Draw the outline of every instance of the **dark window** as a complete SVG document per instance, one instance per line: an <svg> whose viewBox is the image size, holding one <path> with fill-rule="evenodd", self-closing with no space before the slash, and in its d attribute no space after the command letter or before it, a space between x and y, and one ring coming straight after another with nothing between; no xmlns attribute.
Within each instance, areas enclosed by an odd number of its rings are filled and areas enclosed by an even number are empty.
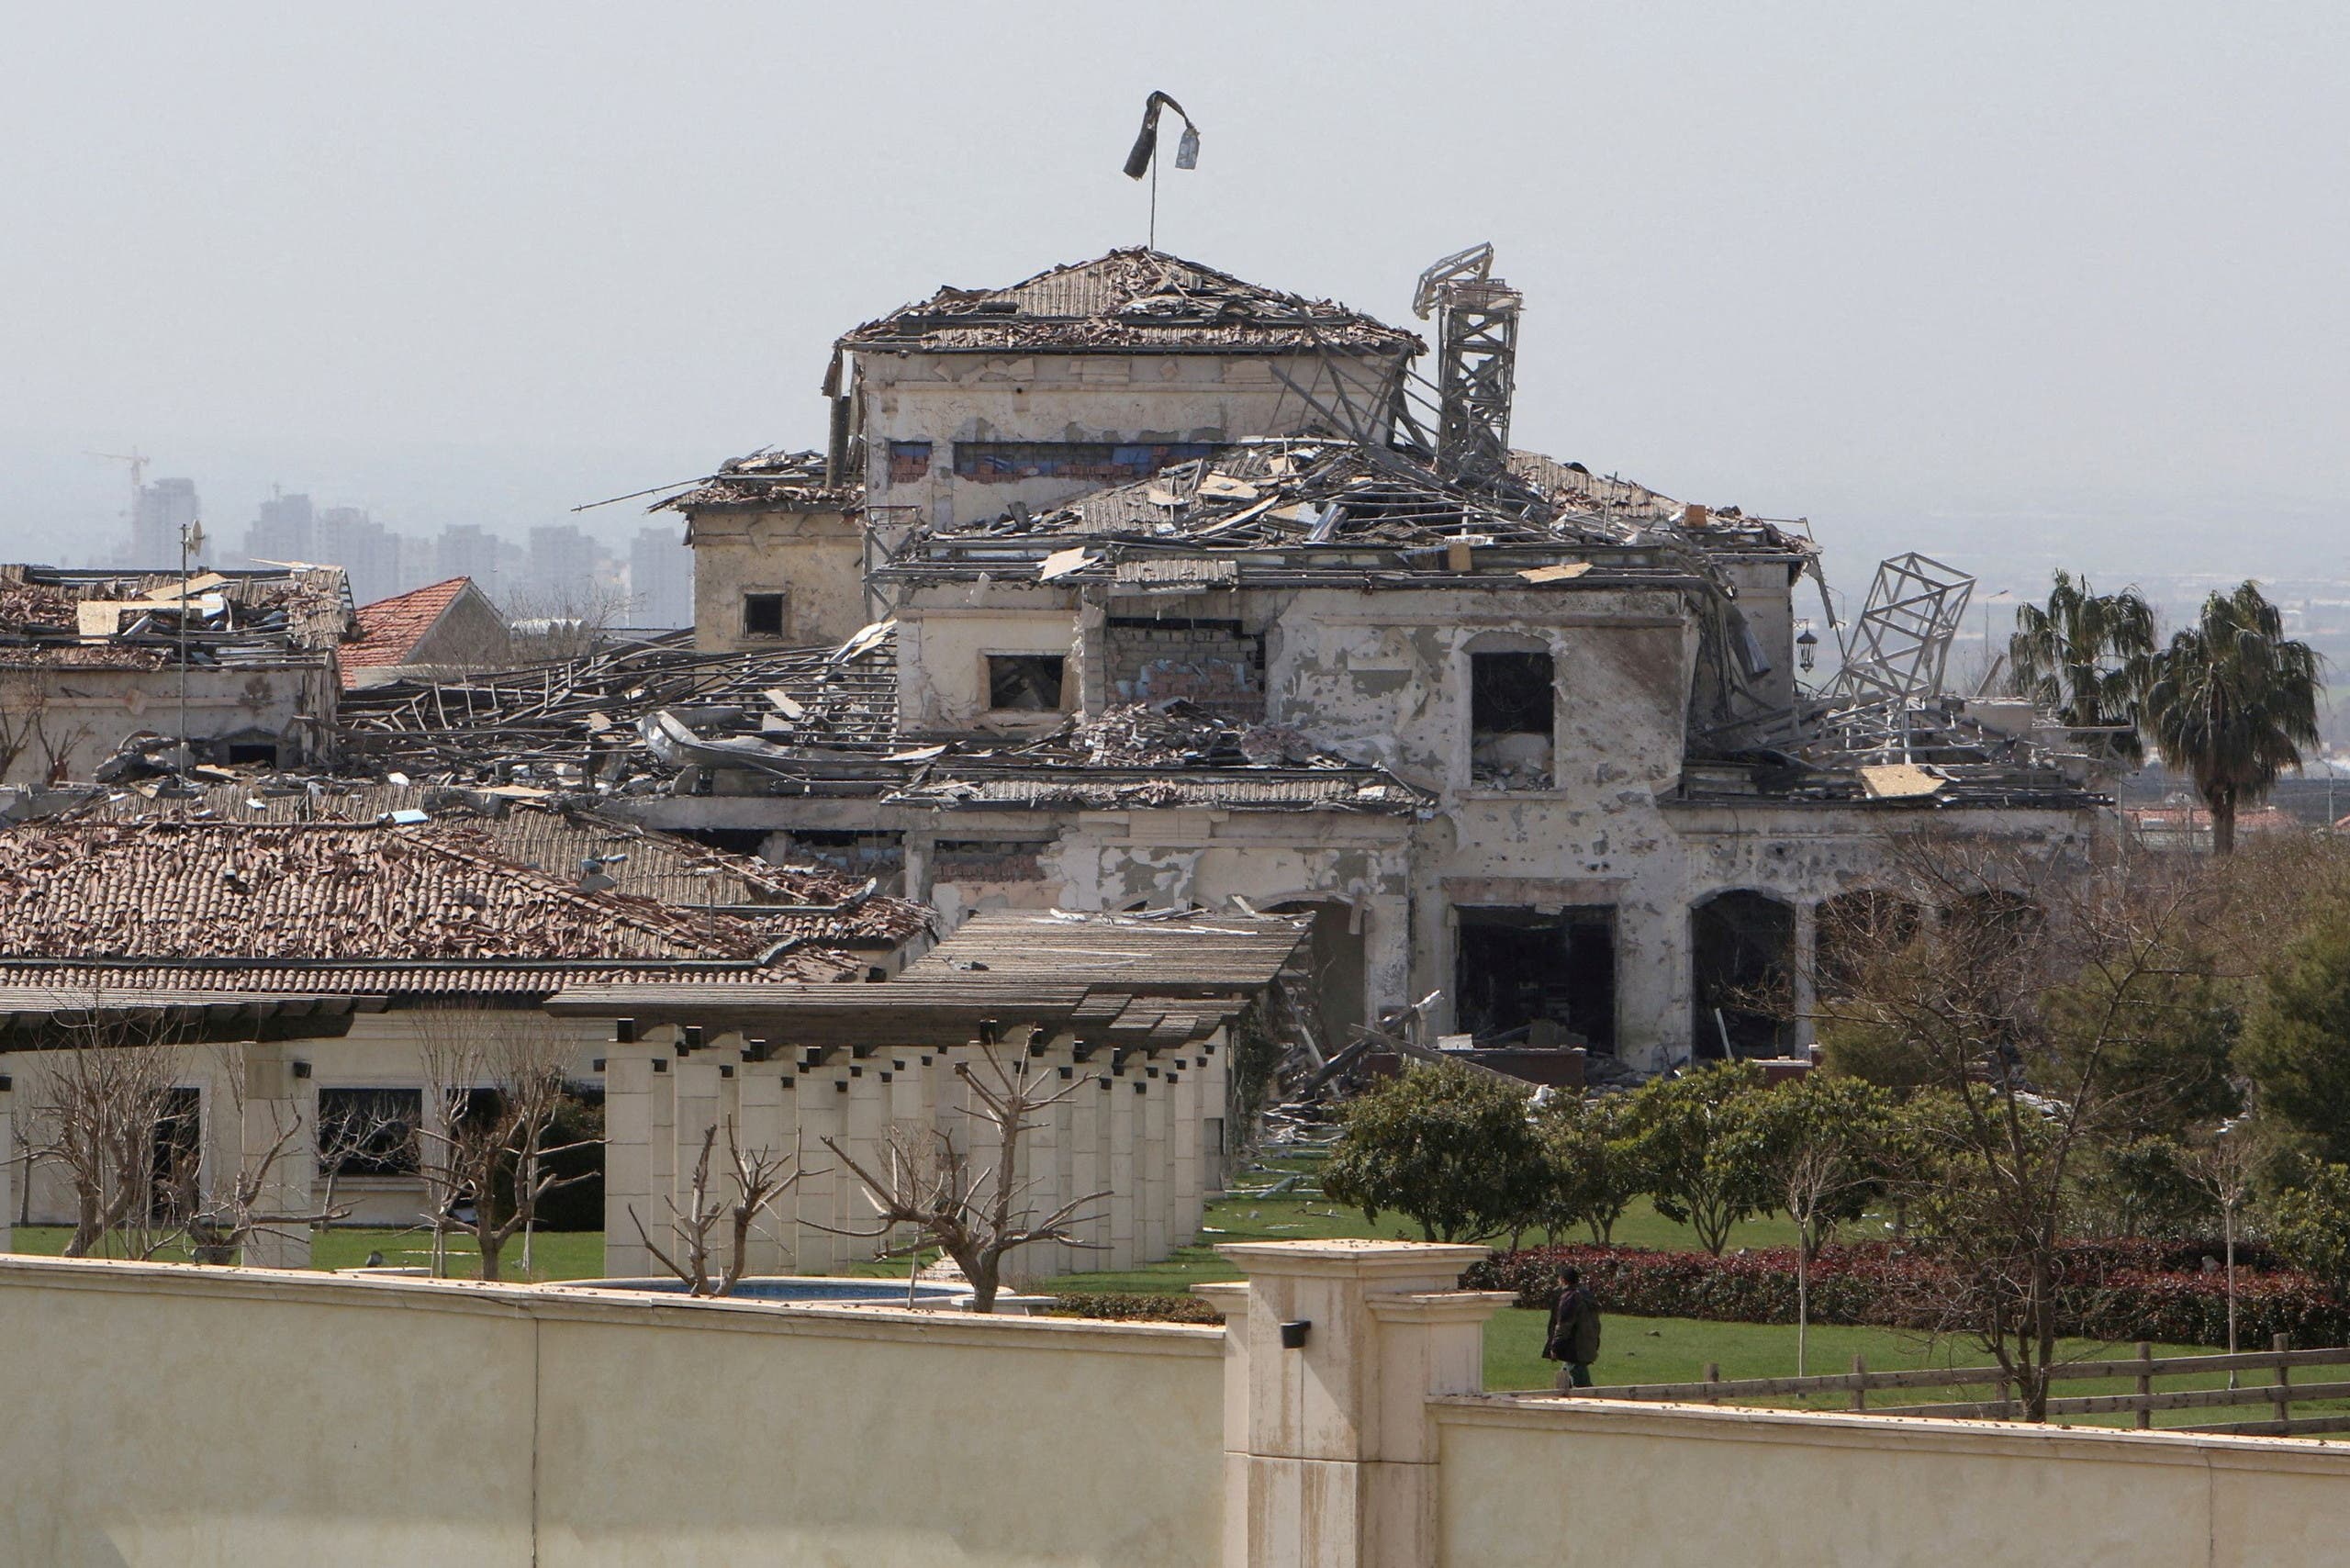
<svg viewBox="0 0 2350 1568"><path fill-rule="evenodd" d="M1594 905L1550 913L1521 908L1462 908L1458 911L1457 988L1459 1026L1475 1036L1477 1044L1551 1047L1581 1044L1595 1051L1613 1053L1616 1044L1616 926L1613 908Z"/></svg>
<svg viewBox="0 0 2350 1568"><path fill-rule="evenodd" d="M1555 711L1553 659L1549 653L1497 652L1471 655L1472 730L1483 734L1552 734Z"/></svg>
<svg viewBox="0 0 2350 1568"><path fill-rule="evenodd" d="M251 743L230 743L225 748L225 761L230 765L257 764L274 767L279 763L279 748L274 742L254 742Z"/></svg>
<svg viewBox="0 0 2350 1568"><path fill-rule="evenodd" d="M928 442L891 441L889 449L889 480L893 485L918 481L929 474L932 464L933 444Z"/></svg>
<svg viewBox="0 0 2350 1568"><path fill-rule="evenodd" d="M166 1091L152 1133L149 1221L164 1224L186 1221L193 1213L192 1204L199 1200L198 1181L202 1157L201 1092L197 1089L182 1087Z"/></svg>
<svg viewBox="0 0 2350 1568"><path fill-rule="evenodd" d="M1062 706L1066 657L1061 655L989 655L988 659L989 705L991 709L1056 711Z"/></svg>
<svg viewBox="0 0 2350 1568"><path fill-rule="evenodd" d="M1013 482L1034 477L1078 479L1104 483L1125 482L1149 477L1172 465L1211 455L1217 448L1211 442L957 442L955 447L955 470L958 477L984 483Z"/></svg>
<svg viewBox="0 0 2350 1568"><path fill-rule="evenodd" d="M410 1176L419 1170L418 1130L421 1125L422 1093L421 1089L372 1088L320 1088L317 1117L321 1167L346 1177Z"/></svg>
<svg viewBox="0 0 2350 1568"><path fill-rule="evenodd" d="M786 595L778 592L755 592L743 595L744 635L779 637L785 635L787 631Z"/></svg>
<svg viewBox="0 0 2350 1568"><path fill-rule="evenodd" d="M1739 890L1718 894L1695 906L1691 913L1693 1055L1698 1058L1785 1056L1793 1047L1792 986L1795 913L1792 905L1757 890Z"/></svg>

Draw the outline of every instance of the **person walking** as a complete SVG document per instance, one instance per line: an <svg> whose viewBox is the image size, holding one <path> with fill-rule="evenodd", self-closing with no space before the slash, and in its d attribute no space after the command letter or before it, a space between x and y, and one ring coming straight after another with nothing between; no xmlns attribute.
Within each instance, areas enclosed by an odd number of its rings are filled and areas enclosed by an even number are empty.
<svg viewBox="0 0 2350 1568"><path fill-rule="evenodd" d="M1570 1265L1560 1271L1561 1289L1550 1316L1548 1333L1542 1353L1544 1358L1562 1363L1555 1384L1561 1392L1592 1386L1590 1365L1595 1361L1601 1342L1600 1314L1595 1298L1582 1287L1579 1271Z"/></svg>

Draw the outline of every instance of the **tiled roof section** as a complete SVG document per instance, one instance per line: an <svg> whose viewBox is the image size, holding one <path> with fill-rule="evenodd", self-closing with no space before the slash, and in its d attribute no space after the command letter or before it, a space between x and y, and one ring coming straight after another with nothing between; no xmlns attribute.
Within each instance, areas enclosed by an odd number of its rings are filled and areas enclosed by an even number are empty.
<svg viewBox="0 0 2350 1568"><path fill-rule="evenodd" d="M683 491L653 503L647 510L750 510L854 513L863 506L863 487L854 483L829 487L824 483L827 465L823 454L811 451L789 452L769 448L725 462L716 473Z"/></svg>
<svg viewBox="0 0 2350 1568"><path fill-rule="evenodd" d="M0 564L0 663L151 668L175 660L184 644L192 662L234 664L319 654L337 646L354 625L346 576L341 567L301 566L240 572L146 573Z"/></svg>
<svg viewBox="0 0 2350 1568"><path fill-rule="evenodd" d="M853 330L840 340L842 347L868 350L917 349L928 352L1195 352L1336 350L1339 352L1416 354L1425 346L1416 336L1336 302L1282 293L1164 252L1135 247L1055 267L1003 289L941 288L935 295Z"/></svg>
<svg viewBox="0 0 2350 1568"><path fill-rule="evenodd" d="M206 991L236 994L541 997L579 986L782 985L862 980L866 973L862 963L838 963L831 954L805 951L783 954L764 966L755 960L691 963L669 960L632 965L545 962L442 962L273 965L260 960L179 964L73 963L0 958L0 984L53 989L73 995L113 998L142 991Z"/></svg>
<svg viewBox="0 0 2350 1568"><path fill-rule="evenodd" d="M414 649L463 592L472 586L472 578L461 576L362 606L355 612L359 636L341 646L338 655L349 685L349 672L361 668L396 666L410 663Z"/></svg>
<svg viewBox="0 0 2350 1568"><path fill-rule="evenodd" d="M581 890L570 879L520 866L482 833L434 823L412 827L324 823L263 826L172 822L118 823L43 822L0 833L0 959L43 959L426 961L753 961L784 941L808 940L779 922L683 909L615 892ZM820 970L845 968L841 954L808 953Z"/></svg>
<svg viewBox="0 0 2350 1568"><path fill-rule="evenodd" d="M893 949L927 929L927 908L904 899L863 895L864 880L825 868L776 865L755 857L732 854L515 789L498 792L443 787L345 784L320 779L317 787L221 786L165 809L136 793L120 792L86 801L71 814L76 822L176 820L246 825L374 824L394 811L425 811L441 825L478 833L511 862L574 883L590 874L614 881L613 891L683 909L750 911L764 933L851 947Z"/></svg>

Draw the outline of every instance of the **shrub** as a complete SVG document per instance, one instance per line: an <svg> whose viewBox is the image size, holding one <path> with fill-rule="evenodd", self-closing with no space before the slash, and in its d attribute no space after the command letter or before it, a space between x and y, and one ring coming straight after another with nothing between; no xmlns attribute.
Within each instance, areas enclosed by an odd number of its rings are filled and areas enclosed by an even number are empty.
<svg viewBox="0 0 2350 1568"><path fill-rule="evenodd" d="M1716 1258L1698 1252L1591 1246L1556 1246L1494 1254L1463 1273L1463 1288L1515 1291L1518 1305L1546 1310L1556 1298L1558 1270L1574 1264L1604 1310L1631 1315L1793 1325L1796 1313L1796 1255L1794 1249L1759 1249ZM2160 1341L2224 1347L2227 1337L2227 1295L2223 1277L2201 1271L2202 1250L2186 1245L2134 1241L2067 1245L2057 1295L2059 1332L2107 1342ZM1937 1266L1930 1258L1888 1243L1821 1248L1810 1268L1811 1320L1928 1331L1939 1327L1929 1308ZM2282 1332L2302 1346L2350 1344L2350 1300L2309 1274L2281 1269L2246 1270L2240 1259L2237 1296L2242 1342L2255 1344Z"/></svg>
<svg viewBox="0 0 2350 1568"><path fill-rule="evenodd" d="M1547 1172L1541 1142L1528 1123L1529 1092L1493 1075L1451 1062L1414 1066L1346 1105L1342 1133L1322 1174L1323 1190L1330 1199L1361 1209L1374 1222L1382 1212L1399 1212L1418 1223L1427 1240L1471 1240L1515 1230L1533 1221L1544 1200Z"/></svg>
<svg viewBox="0 0 2350 1568"><path fill-rule="evenodd" d="M1175 1322L1219 1325L1225 1321L1222 1314L1212 1303L1199 1296L1138 1293L1074 1292L1058 1294L1046 1315L1113 1320Z"/></svg>

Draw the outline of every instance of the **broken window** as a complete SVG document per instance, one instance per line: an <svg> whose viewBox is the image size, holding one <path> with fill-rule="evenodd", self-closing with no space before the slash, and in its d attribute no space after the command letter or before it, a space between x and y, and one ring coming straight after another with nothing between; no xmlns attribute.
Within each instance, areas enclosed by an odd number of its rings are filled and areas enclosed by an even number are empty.
<svg viewBox="0 0 2350 1568"><path fill-rule="evenodd" d="M1554 662L1550 653L1512 650L1470 653L1472 784L1489 789L1547 789L1551 786L1555 705Z"/></svg>
<svg viewBox="0 0 2350 1568"><path fill-rule="evenodd" d="M958 477L983 483L1008 483L1036 477L1120 483L1150 477L1174 464L1209 456L1216 451L1214 444L1203 442L957 442L955 447L955 470Z"/></svg>
<svg viewBox="0 0 2350 1568"><path fill-rule="evenodd" d="M917 482L929 475L932 464L933 443L926 441L893 441L889 443L889 480L891 485Z"/></svg>
<svg viewBox="0 0 2350 1568"><path fill-rule="evenodd" d="M1458 910L1456 975L1459 1028L1472 1035L1479 1046L1523 1046L1537 1048L1583 1045L1593 1051L1612 1054L1616 1047L1616 912L1608 906L1573 906L1556 910L1464 907Z"/></svg>
<svg viewBox="0 0 2350 1568"><path fill-rule="evenodd" d="M996 710L1058 711L1062 706L1066 655L987 655L990 709Z"/></svg>
<svg viewBox="0 0 2350 1568"><path fill-rule="evenodd" d="M781 592L745 592L743 597L743 630L746 636L783 637L788 630L787 595Z"/></svg>
<svg viewBox="0 0 2350 1568"><path fill-rule="evenodd" d="M1788 902L1758 891L1740 890L1718 894L1693 907L1691 917L1693 1023L1693 1054L1699 1058L1784 1056L1793 1047L1792 987L1796 912Z"/></svg>
<svg viewBox="0 0 2350 1568"><path fill-rule="evenodd" d="M944 882L1030 882L1043 879L1042 859L1053 848L1053 840L967 841L940 840L934 845L931 860L931 879L934 884Z"/></svg>

